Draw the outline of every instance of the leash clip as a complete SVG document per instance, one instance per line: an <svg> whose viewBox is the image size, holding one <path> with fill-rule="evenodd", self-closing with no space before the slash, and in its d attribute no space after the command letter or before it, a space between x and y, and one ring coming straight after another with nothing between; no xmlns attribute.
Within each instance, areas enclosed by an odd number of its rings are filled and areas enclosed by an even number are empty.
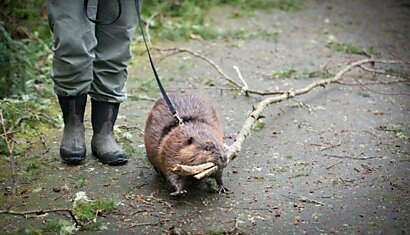
<svg viewBox="0 0 410 235"><path fill-rule="evenodd" d="M184 124L183 120L179 115L177 111L176 113L172 116L178 120L179 126L183 126Z"/></svg>

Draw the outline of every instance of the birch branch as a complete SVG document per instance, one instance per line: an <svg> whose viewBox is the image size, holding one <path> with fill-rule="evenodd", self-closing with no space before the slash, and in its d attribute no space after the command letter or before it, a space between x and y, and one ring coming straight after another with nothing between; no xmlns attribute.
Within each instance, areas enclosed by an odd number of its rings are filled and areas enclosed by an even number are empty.
<svg viewBox="0 0 410 235"><path fill-rule="evenodd" d="M293 97L302 95L307 93L315 88L320 86L324 86L328 84L334 83L342 79L345 74L353 69L353 68L358 67L364 64L372 63L391 64L395 64L404 63L401 61L393 60L362 59L364 60L357 61L350 64L338 72L333 78L329 79L325 79L319 80L310 84L303 88L295 90L292 89L283 94L271 97L266 98L259 102L254 110L249 115L241 129L237 135L235 140L233 144L228 147L227 153L228 161L235 159L237 155L241 150L242 146L246 139L250 136L253 124L256 122L262 113L269 105L283 101ZM216 166L215 166L193 176L198 179L202 179L215 173L220 169Z"/></svg>

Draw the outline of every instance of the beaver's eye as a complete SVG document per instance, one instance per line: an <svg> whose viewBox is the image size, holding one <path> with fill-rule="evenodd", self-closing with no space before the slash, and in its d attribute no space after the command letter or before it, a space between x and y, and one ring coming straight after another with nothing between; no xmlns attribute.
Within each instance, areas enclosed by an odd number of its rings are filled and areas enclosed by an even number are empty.
<svg viewBox="0 0 410 235"><path fill-rule="evenodd" d="M187 143L189 145L193 144L194 140L194 138L192 136L188 138Z"/></svg>
<svg viewBox="0 0 410 235"><path fill-rule="evenodd" d="M205 146L205 150L210 151L214 148L214 144L210 141L207 141Z"/></svg>

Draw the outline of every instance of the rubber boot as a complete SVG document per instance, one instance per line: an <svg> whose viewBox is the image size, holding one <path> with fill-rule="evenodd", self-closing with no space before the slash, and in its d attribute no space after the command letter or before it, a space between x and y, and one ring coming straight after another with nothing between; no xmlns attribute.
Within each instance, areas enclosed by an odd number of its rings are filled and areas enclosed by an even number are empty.
<svg viewBox="0 0 410 235"><path fill-rule="evenodd" d="M113 103L97 101L92 98L92 117L93 135L91 143L92 151L93 155L95 156L103 163L111 165L121 165L127 163L128 159L128 155L115 141L113 137L113 128L117 118L119 107L119 103Z"/></svg>
<svg viewBox="0 0 410 235"><path fill-rule="evenodd" d="M86 103L87 99L87 95L73 96L69 96L67 97L58 95L59 103L63 114L64 124L64 129L60 147L60 156L64 162L71 164L77 164L84 160L86 156L86 152L85 137L84 138L85 131L83 122Z"/></svg>

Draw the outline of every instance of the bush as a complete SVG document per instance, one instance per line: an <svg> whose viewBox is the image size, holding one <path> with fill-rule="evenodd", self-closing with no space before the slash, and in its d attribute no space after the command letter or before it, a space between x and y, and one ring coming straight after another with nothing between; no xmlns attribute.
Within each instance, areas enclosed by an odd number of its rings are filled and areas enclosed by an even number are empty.
<svg viewBox="0 0 410 235"><path fill-rule="evenodd" d="M26 89L25 84L32 76L32 66L31 62L27 58L27 51L24 45L18 41L14 41L4 27L0 25L0 91L0 98L3 98L18 94L25 93Z"/></svg>

